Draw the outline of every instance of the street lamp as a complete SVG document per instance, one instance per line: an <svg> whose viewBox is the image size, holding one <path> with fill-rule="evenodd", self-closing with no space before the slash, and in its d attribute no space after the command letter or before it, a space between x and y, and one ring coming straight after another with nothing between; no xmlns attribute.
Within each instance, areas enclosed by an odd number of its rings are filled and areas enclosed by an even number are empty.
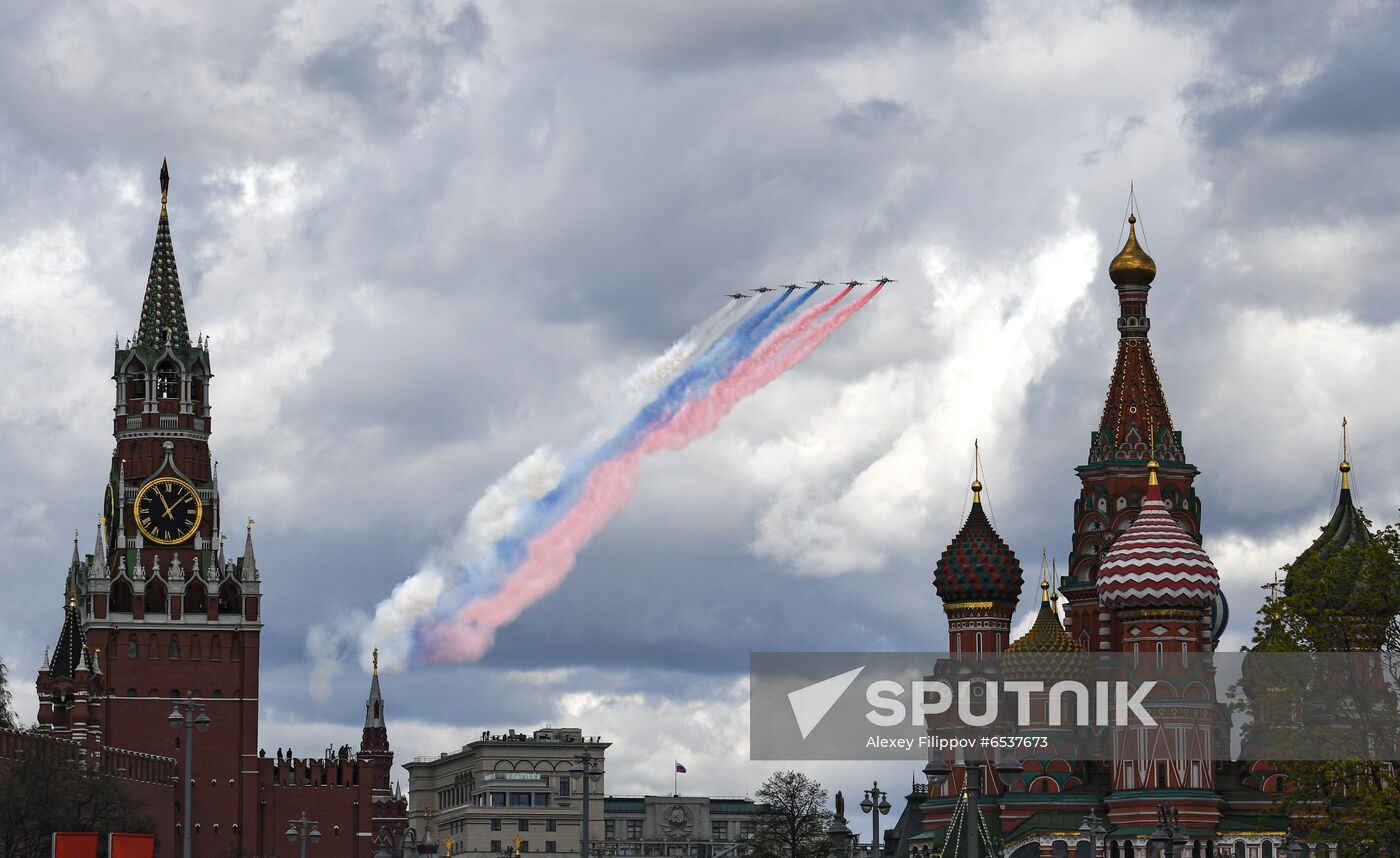
<svg viewBox="0 0 1400 858"><path fill-rule="evenodd" d="M1090 858L1098 858L1098 845L1103 839L1107 832L1106 822L1093 811L1085 816L1079 829L1080 834L1090 842Z"/></svg>
<svg viewBox="0 0 1400 858"><path fill-rule="evenodd" d="M291 820L285 834L289 842L300 842L300 858L306 858L308 840L315 845L321 837L321 833L317 827L318 823L308 819L304 811L299 819Z"/></svg>
<svg viewBox="0 0 1400 858"><path fill-rule="evenodd" d="M184 778L184 797L183 852L184 858L192 858L192 790L193 780L192 767L193 761L192 748L195 729L202 733L208 730L212 722L204 711L206 705L194 702L192 696L187 696L186 701L176 701L167 720L173 730L185 729L184 747L185 755L183 772Z"/></svg>
<svg viewBox="0 0 1400 858"><path fill-rule="evenodd" d="M880 854L879 835L879 815L888 815L891 809L891 805L887 799L887 794L878 788L878 781L874 781L871 789L864 790L864 797L859 806L863 812L871 814L872 822L872 835L871 858L875 858Z"/></svg>
<svg viewBox="0 0 1400 858"><path fill-rule="evenodd" d="M595 757L586 749L582 754L574 756L575 761L570 770L573 774L582 777L582 810L583 814L581 832L582 836L580 858L589 858L590 853L589 826L589 812L590 781L595 782L604 772L602 759Z"/></svg>

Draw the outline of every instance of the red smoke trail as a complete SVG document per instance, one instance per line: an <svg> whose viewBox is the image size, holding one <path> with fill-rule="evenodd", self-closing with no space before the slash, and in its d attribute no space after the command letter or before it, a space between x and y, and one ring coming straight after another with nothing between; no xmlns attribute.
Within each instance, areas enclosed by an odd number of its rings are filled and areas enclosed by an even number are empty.
<svg viewBox="0 0 1400 858"><path fill-rule="evenodd" d="M578 553L626 504L636 487L642 457L664 448L678 450L710 431L738 403L799 362L881 290L882 284L812 329L812 325L851 291L851 287L801 316L798 321L780 330L711 389L707 397L684 404L671 419L643 438L641 445L600 465L588 478L582 495L577 504L554 525L529 543L526 558L507 578L499 590L466 604L447 622L423 628L419 635L420 654L429 661L478 661L490 647L496 631L519 616L524 609L557 588L575 565Z"/></svg>

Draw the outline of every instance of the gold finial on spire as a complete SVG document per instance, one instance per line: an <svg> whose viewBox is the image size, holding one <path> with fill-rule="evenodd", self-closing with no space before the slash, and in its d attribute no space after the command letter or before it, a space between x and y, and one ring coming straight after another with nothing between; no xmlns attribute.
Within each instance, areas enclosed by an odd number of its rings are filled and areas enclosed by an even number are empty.
<svg viewBox="0 0 1400 858"><path fill-rule="evenodd" d="M378 648L375 648L372 653L373 671L373 675L377 676L379 672L379 652Z"/></svg>
<svg viewBox="0 0 1400 858"><path fill-rule="evenodd" d="M1349 460L1349 443L1347 423L1347 418L1343 416L1342 425L1342 460L1339 467L1341 474L1341 489L1345 491L1349 491L1351 487L1349 474L1351 467Z"/></svg>
<svg viewBox="0 0 1400 858"><path fill-rule="evenodd" d="M160 175L161 195L161 206L162 204L161 217L167 216L166 207L168 195L169 180L168 163L166 159L163 159Z"/></svg>
<svg viewBox="0 0 1400 858"><path fill-rule="evenodd" d="M1138 221L1135 213L1130 213L1128 219L1128 237L1123 247L1110 263L1109 270L1110 278L1117 286L1134 285L1146 286L1151 284L1156 274L1155 262L1138 243L1135 226ZM1130 211L1136 212L1135 194L1130 185Z"/></svg>
<svg viewBox="0 0 1400 858"><path fill-rule="evenodd" d="M1042 549L1042 564L1040 585L1042 596L1042 603L1049 601L1050 585L1048 580L1049 570L1047 557L1048 553L1044 546Z"/></svg>
<svg viewBox="0 0 1400 858"><path fill-rule="evenodd" d="M1050 600L1052 605L1052 609L1058 617L1058 603L1059 597L1058 590L1052 590L1050 594ZM1055 559L1051 558L1051 579L1058 578Z"/></svg>
<svg viewBox="0 0 1400 858"><path fill-rule="evenodd" d="M1155 437L1155 427L1153 417L1150 413L1148 419L1149 451L1149 462L1147 463L1148 477L1148 486L1154 486L1158 485L1158 480L1157 473L1159 465L1155 457L1156 438Z"/></svg>
<svg viewBox="0 0 1400 858"><path fill-rule="evenodd" d="M980 479L980 449L978 439L974 439L974 479L971 485L973 493L973 503L980 503L980 495L983 489L983 485Z"/></svg>

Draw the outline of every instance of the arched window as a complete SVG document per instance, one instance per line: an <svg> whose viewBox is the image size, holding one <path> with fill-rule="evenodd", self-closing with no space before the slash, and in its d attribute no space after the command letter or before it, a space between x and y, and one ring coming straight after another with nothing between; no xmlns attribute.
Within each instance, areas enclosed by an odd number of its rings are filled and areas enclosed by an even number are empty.
<svg viewBox="0 0 1400 858"><path fill-rule="evenodd" d="M126 368L126 384L125 399L144 399L146 395L146 367L139 361L132 361Z"/></svg>
<svg viewBox="0 0 1400 858"><path fill-rule="evenodd" d="M119 578L112 583L110 599L110 611L114 613L131 613L133 609L133 595L130 583L125 578Z"/></svg>
<svg viewBox="0 0 1400 858"><path fill-rule="evenodd" d="M134 633L128 636L127 647L127 659L134 659L139 657L139 645L137 636Z"/></svg>
<svg viewBox="0 0 1400 858"><path fill-rule="evenodd" d="M219 689L213 689L212 696L214 698L219 699L223 697L223 692Z"/></svg>
<svg viewBox="0 0 1400 858"><path fill-rule="evenodd" d="M1262 842L1261 849L1261 858L1274 858L1274 848L1271 841L1266 840Z"/></svg>
<svg viewBox="0 0 1400 858"><path fill-rule="evenodd" d="M168 610L167 590L160 578L150 578L147 583L144 599L145 610L146 614L166 614Z"/></svg>
<svg viewBox="0 0 1400 858"><path fill-rule="evenodd" d="M241 613L241 595L238 585L230 578L220 587L218 597L218 613L223 614L236 614Z"/></svg>
<svg viewBox="0 0 1400 858"><path fill-rule="evenodd" d="M201 656L200 636L197 634L191 636L189 648L189 660L200 660Z"/></svg>
<svg viewBox="0 0 1400 858"><path fill-rule="evenodd" d="M148 638L147 653L147 658L152 659L158 659L158 638L156 634L150 634Z"/></svg>
<svg viewBox="0 0 1400 858"><path fill-rule="evenodd" d="M222 651L221 642L218 637L213 637L210 642L209 649L209 661L220 661L222 658Z"/></svg>
<svg viewBox="0 0 1400 858"><path fill-rule="evenodd" d="M135 688L128 688L126 695L129 698L133 698L137 697L137 692Z"/></svg>
<svg viewBox="0 0 1400 858"><path fill-rule="evenodd" d="M196 578L189 581L186 586L184 602L186 614L204 614L207 610L207 590L202 582Z"/></svg>
<svg viewBox="0 0 1400 858"><path fill-rule="evenodd" d="M168 654L168 658L172 660L179 660L181 657L181 650L178 635L172 634L169 643Z"/></svg>
<svg viewBox="0 0 1400 858"><path fill-rule="evenodd" d="M157 398L163 399L180 398L180 376L178 368L173 362L167 360L159 365L157 369Z"/></svg>
<svg viewBox="0 0 1400 858"><path fill-rule="evenodd" d="M191 379L191 400L196 403L202 402L204 398L205 383L203 379Z"/></svg>
<svg viewBox="0 0 1400 858"><path fill-rule="evenodd" d="M1246 858L1247 852L1245 843L1241 840L1237 840L1233 847L1233 854L1234 858Z"/></svg>

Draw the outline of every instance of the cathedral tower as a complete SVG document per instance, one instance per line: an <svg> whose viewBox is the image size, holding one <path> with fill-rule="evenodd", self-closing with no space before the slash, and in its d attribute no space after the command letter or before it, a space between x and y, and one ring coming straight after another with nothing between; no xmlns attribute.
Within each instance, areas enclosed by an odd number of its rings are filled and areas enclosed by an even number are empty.
<svg viewBox="0 0 1400 858"><path fill-rule="evenodd" d="M1157 478L1164 508L1191 538L1200 542L1200 504L1192 485L1198 470L1185 459L1181 433L1174 428L1148 340L1150 320L1147 314L1148 294L1156 274L1155 263L1138 242L1135 214L1128 218L1127 241L1108 267L1119 301L1117 353L1099 429L1092 433L1087 464L1075 468L1083 487L1074 507L1074 528L1068 572L1059 585L1067 601L1066 610L1070 634L1090 651L1116 650L1120 635L1113 614L1099 605L1094 585L1102 556L1112 547L1113 540L1127 528L1143 506L1149 459L1159 462Z"/></svg>

